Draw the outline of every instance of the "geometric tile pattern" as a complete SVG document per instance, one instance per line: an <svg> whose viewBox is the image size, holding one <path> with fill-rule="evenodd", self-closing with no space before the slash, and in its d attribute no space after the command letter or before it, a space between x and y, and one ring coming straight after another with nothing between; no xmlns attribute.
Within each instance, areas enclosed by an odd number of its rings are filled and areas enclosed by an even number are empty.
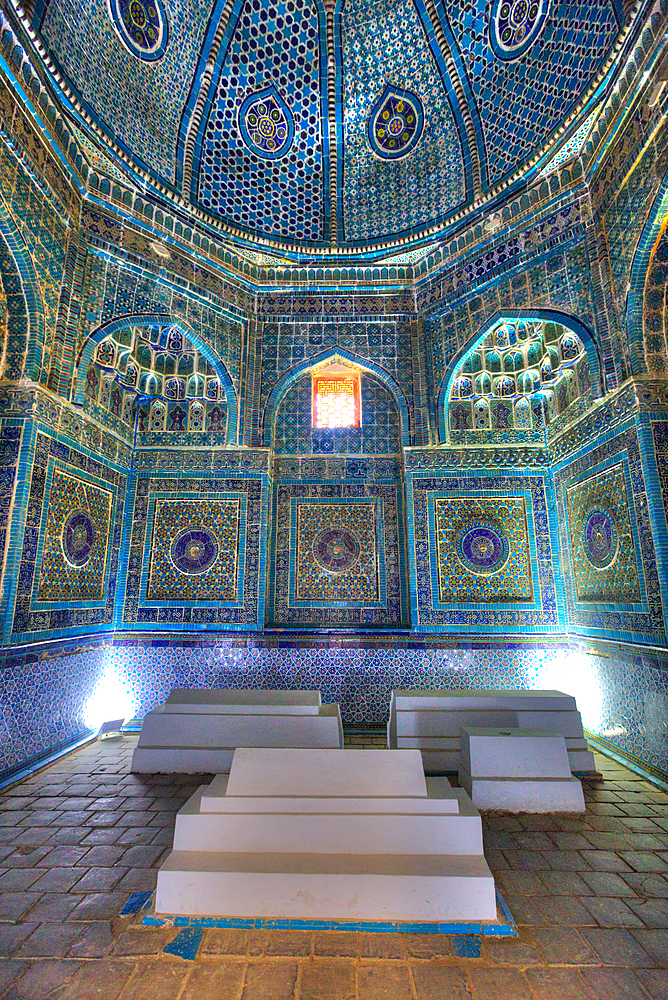
<svg viewBox="0 0 668 1000"><path fill-rule="evenodd" d="M376 505L372 502L329 505L325 503L297 503L297 546L295 595L298 600L329 602L353 602L378 601L378 579L376 529Z"/></svg>
<svg viewBox="0 0 668 1000"><path fill-rule="evenodd" d="M509 171L516 168L542 143L565 116L595 75L609 51L619 30L612 3L604 0L593 5L586 0L552 2L542 30L525 53L508 61L499 58L489 43L491 4L486 0L467 0L461 4L437 5L441 18L453 35L467 69L472 92L481 120L487 154L487 169L490 183L494 183Z"/></svg>
<svg viewBox="0 0 668 1000"><path fill-rule="evenodd" d="M146 600L233 601L237 596L237 575L239 528L239 500L161 500L155 502L149 573L146 592ZM197 559L202 553L206 560Z"/></svg>
<svg viewBox="0 0 668 1000"><path fill-rule="evenodd" d="M322 238L323 204L323 178L320 76L320 32L318 7L309 0L247 0L240 9L235 5L236 24L210 89L206 113L202 118L194 157L192 197L202 208L238 226L268 235L313 241ZM245 141L238 117L246 114L248 99L257 94L258 101L270 84L277 100L274 111L285 124L285 136L275 158L266 159L266 154Z"/></svg>
<svg viewBox="0 0 668 1000"><path fill-rule="evenodd" d="M525 502L522 497L479 498L473 497L461 497L454 499L436 498L435 503L435 518L438 555L439 594L441 603L486 603L533 600L533 592Z"/></svg>
<svg viewBox="0 0 668 1000"><path fill-rule="evenodd" d="M577 599L583 601L637 602L641 600L634 540L631 528L626 484L623 466L618 465L566 489L572 561Z"/></svg>
<svg viewBox="0 0 668 1000"><path fill-rule="evenodd" d="M366 0L348 0L340 22L343 54L343 106L342 167L344 232L346 240L371 239L410 230L451 214L467 194L460 136L446 88L436 63L427 43L425 30L412 0L370 2ZM407 153L399 160L381 159L369 143L368 126L389 82L411 90L424 109L424 130L415 132L414 141L407 141Z"/></svg>
<svg viewBox="0 0 668 1000"><path fill-rule="evenodd" d="M280 627L290 626L346 628L402 626L408 619L405 559L403 536L403 490L398 485L382 485L369 482L328 484L284 480L274 486L272 568L268 575L267 607L269 621Z"/></svg>
<svg viewBox="0 0 668 1000"><path fill-rule="evenodd" d="M37 588L37 600L55 602L103 600L113 494L109 491L56 468L53 473L48 501L48 508ZM81 552L81 559L77 558L77 551Z"/></svg>

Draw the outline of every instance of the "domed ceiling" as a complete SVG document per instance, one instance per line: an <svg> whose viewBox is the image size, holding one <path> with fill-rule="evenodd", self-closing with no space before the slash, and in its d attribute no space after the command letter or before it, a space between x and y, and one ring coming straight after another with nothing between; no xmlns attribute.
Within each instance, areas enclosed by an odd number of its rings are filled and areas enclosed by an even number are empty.
<svg viewBox="0 0 668 1000"><path fill-rule="evenodd" d="M600 77L623 23L621 0L476 0L454 4L431 0L325 0L273 0L111 0L38 0L33 24L50 56L92 122L130 158L135 167L240 236L289 247L369 247L447 225L448 220L498 185L518 175Z"/></svg>

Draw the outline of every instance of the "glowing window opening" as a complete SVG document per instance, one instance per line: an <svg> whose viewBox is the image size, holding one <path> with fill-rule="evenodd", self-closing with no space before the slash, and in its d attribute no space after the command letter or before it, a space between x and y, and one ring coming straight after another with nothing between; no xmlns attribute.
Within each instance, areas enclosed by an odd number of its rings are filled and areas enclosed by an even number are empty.
<svg viewBox="0 0 668 1000"><path fill-rule="evenodd" d="M317 428L338 428L359 427L361 415L360 396L360 381L359 376L334 377L314 376L313 381L313 425Z"/></svg>

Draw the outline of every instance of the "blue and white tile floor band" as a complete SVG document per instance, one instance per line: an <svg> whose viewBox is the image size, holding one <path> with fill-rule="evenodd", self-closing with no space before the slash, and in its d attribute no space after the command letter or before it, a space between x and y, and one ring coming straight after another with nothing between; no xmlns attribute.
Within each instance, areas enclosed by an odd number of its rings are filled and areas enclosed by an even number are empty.
<svg viewBox="0 0 668 1000"><path fill-rule="evenodd" d="M507 904L496 888L497 918L493 921L396 922L391 921L320 919L313 920L257 917L194 916L159 914L154 911L154 894L145 892L132 894L120 912L121 916L136 914L138 922L144 926L205 929L220 928L273 930L328 931L354 931L372 933L406 933L464 935L499 937L516 936L517 927Z"/></svg>

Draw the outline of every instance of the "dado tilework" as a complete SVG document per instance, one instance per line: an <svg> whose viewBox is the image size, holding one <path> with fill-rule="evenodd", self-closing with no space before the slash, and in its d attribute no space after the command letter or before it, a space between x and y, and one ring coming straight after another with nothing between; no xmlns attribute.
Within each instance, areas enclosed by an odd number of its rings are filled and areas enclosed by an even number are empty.
<svg viewBox="0 0 668 1000"><path fill-rule="evenodd" d="M150 601L221 601L234 602L237 597L237 574L240 512L240 499L205 499L189 500L180 498L176 500L159 499L155 501L153 513L153 532L150 547L150 559L145 598Z"/></svg>
<svg viewBox="0 0 668 1000"><path fill-rule="evenodd" d="M269 574L269 619L279 626L372 627L402 626L408 621L403 518L403 491L396 485L365 483L323 484L282 482L274 487L274 506L273 571Z"/></svg>
<svg viewBox="0 0 668 1000"><path fill-rule="evenodd" d="M379 590L378 542L376 536L376 506L374 502L328 504L317 501L304 503L293 500L295 523L292 548L296 550L294 597L297 601L318 602L325 604L353 602L357 607L378 602Z"/></svg>
<svg viewBox="0 0 668 1000"><path fill-rule="evenodd" d="M437 542L439 597L441 603L494 603L533 600L533 591L526 511L524 498L503 497L482 499L472 496L453 499L436 498L434 504L435 533Z"/></svg>
<svg viewBox="0 0 668 1000"><path fill-rule="evenodd" d="M426 473L412 473L409 481L414 513L413 536L416 579L413 610L419 629L448 628L485 629L500 628L508 633L529 628L551 631L559 624L552 559L552 534L547 502L545 483L542 477L502 475L486 478L471 475L458 478L427 478Z"/></svg>
<svg viewBox="0 0 668 1000"><path fill-rule="evenodd" d="M589 532L602 537L593 537L590 553L600 562L606 562L609 538L614 541L609 529L621 517L622 530L630 534L636 563L638 592L634 591L635 601L622 594L624 571L616 582L614 565L611 561L607 596L582 601L576 588L592 577L593 569L577 583L570 572L564 574L567 621L576 632L620 640L665 642L664 613L654 539L652 533L646 476L641 457L637 429L633 427L613 435L593 449L580 451L576 458L556 469L554 477L563 553L570 553L573 524L569 519L568 490L592 480L601 480L590 494L601 502L587 508L594 516ZM619 513L621 481L621 468L628 498L626 512ZM603 481L618 492L603 492ZM629 556L623 554L622 565ZM605 480L606 473L612 478Z"/></svg>
<svg viewBox="0 0 668 1000"><path fill-rule="evenodd" d="M125 598L120 624L191 630L211 626L253 629L261 624L264 605L264 551L267 514L266 476L255 476L240 469L235 478L226 478L227 469L216 479L212 473L205 479L193 471L176 478L142 476L137 483L133 506L133 524L129 544ZM239 455L231 452L230 460L238 465Z"/></svg>
<svg viewBox="0 0 668 1000"><path fill-rule="evenodd" d="M99 602L103 600L108 559L108 547L114 496L111 491L65 471L56 464L52 473L46 508L46 523L42 530L36 597L39 602L57 602L66 606L69 602L92 601Z"/></svg>
<svg viewBox="0 0 668 1000"><path fill-rule="evenodd" d="M570 550L577 598L581 601L637 602L641 599L634 538L631 528L626 481L623 466L618 465L566 490L566 498L570 536Z"/></svg>

